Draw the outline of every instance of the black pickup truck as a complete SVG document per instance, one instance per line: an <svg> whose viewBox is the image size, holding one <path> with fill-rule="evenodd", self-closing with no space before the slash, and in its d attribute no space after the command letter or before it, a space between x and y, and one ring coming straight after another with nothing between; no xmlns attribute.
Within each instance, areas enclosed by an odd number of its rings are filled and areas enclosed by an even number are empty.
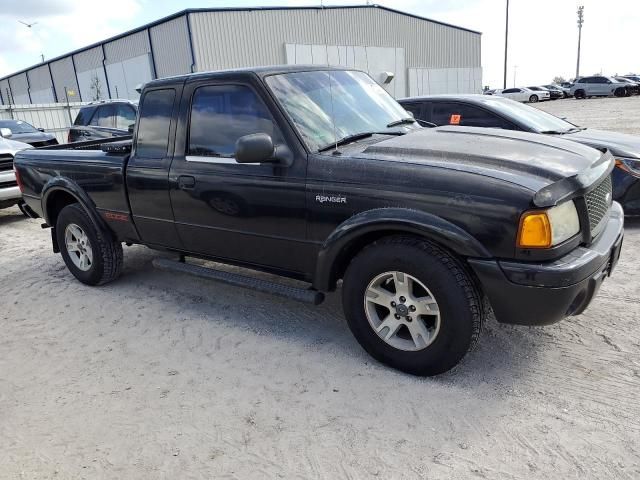
<svg viewBox="0 0 640 480"><path fill-rule="evenodd" d="M354 70L296 66L200 73L152 81L144 87L133 139L79 144L72 150L62 146L19 152L15 160L17 177L30 212L51 227L54 252L60 252L70 271L82 282L95 286L115 279L121 271L123 242L179 253L179 261L161 257L154 263L161 268L216 279L317 303L342 282L343 305L348 324L360 344L377 359L403 371L421 375L435 375L455 366L475 343L490 307L499 322L540 326L583 312L618 261L623 237L623 211L611 198L611 174L615 162L609 153L559 139L502 130L459 127L423 128L368 75ZM308 290L186 263L185 257L201 258L261 270L309 283Z"/></svg>

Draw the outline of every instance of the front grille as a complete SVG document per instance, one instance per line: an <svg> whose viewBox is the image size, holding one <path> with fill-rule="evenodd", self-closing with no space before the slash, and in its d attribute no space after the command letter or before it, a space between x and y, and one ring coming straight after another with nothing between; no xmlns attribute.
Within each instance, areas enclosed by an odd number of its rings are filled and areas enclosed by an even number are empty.
<svg viewBox="0 0 640 480"><path fill-rule="evenodd" d="M601 227L601 224L607 213L612 203L612 185L611 176L609 176L604 180L593 190L585 195L585 200L587 208L590 229L592 236L596 236Z"/></svg>
<svg viewBox="0 0 640 480"><path fill-rule="evenodd" d="M12 170L13 166L13 156L9 154L0 154L0 171L3 171Z"/></svg>

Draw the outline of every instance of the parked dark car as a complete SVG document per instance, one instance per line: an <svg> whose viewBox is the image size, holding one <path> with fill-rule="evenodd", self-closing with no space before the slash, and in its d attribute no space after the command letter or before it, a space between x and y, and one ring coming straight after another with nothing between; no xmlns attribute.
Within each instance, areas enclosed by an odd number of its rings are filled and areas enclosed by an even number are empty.
<svg viewBox="0 0 640 480"><path fill-rule="evenodd" d="M631 80L635 82L640 84L640 75L635 75L629 74L631 75L623 75L623 77Z"/></svg>
<svg viewBox="0 0 640 480"><path fill-rule="evenodd" d="M543 87L550 91L551 97L551 99L554 100L561 98L567 98L568 96L568 92L564 92L566 91L561 87L557 85L550 84L548 85L544 85Z"/></svg>
<svg viewBox="0 0 640 480"><path fill-rule="evenodd" d="M136 120L137 110L137 103L126 100L113 100L109 101L102 101L83 106L76 117L74 124L69 131L68 138L69 143L80 141L99 140L115 137L130 135Z"/></svg>
<svg viewBox="0 0 640 480"><path fill-rule="evenodd" d="M54 134L47 133L41 128L37 128L26 122L21 120L9 119L0 119L0 129L10 129L11 135L4 137L19 142L26 143L35 147L39 147L49 145L56 145L58 142Z"/></svg>
<svg viewBox="0 0 640 480"><path fill-rule="evenodd" d="M477 340L490 303L498 321L531 325L547 324L584 311L615 266L621 250L624 220L620 204L611 201L612 154L556 138L517 132L458 127L422 128L383 88L363 72L326 67L278 66L192 74L151 81L144 86L133 141L104 141L94 152L95 145L62 146L18 153L14 162L27 206L52 229L53 246L77 280L93 286L116 279L123 263L122 242L135 243L190 256L245 266L308 282L309 288L293 287L166 258L154 260L158 268L210 278L316 303L342 279L342 301L348 325L364 349L380 361L412 374L431 375L446 371L458 363Z"/></svg>
<svg viewBox="0 0 640 480"><path fill-rule="evenodd" d="M415 118L437 125L449 125L454 117L457 125L496 128L543 134L577 142L602 150L607 149L616 159L616 167L613 173L613 198L622 204L628 215L640 215L640 137L624 134L581 127L533 107L499 97L488 97L480 95L441 95L409 98L398 100L403 107L414 114Z"/></svg>
<svg viewBox="0 0 640 480"><path fill-rule="evenodd" d="M627 90L627 94L628 96L632 95L636 95L640 94L640 83L626 77L616 76L615 79L621 82L626 84Z"/></svg>

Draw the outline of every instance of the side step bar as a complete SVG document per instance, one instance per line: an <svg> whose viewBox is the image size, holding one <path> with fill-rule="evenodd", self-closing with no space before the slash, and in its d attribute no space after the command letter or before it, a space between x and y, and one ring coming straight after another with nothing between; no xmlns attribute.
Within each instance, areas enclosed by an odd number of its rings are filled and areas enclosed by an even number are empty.
<svg viewBox="0 0 640 480"><path fill-rule="evenodd" d="M276 295L298 301L315 305L322 303L324 299L324 294L312 289L305 289L288 286L273 282L237 274L163 258L157 258L152 261L153 266L157 269L166 271L190 274L198 277L221 282L236 286L254 290L265 293Z"/></svg>

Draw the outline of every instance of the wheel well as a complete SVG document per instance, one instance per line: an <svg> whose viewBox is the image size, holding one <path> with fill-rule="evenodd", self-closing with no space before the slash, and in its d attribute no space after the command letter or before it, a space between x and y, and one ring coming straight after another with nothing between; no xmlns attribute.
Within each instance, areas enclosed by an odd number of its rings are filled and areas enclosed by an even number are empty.
<svg viewBox="0 0 640 480"><path fill-rule="evenodd" d="M58 190L50 194L47 200L46 210L48 221L51 227L55 227L59 213L64 207L79 202L74 196L67 192L62 190Z"/></svg>
<svg viewBox="0 0 640 480"><path fill-rule="evenodd" d="M424 239L434 243L454 256L459 256L444 245L431 239L428 239L418 234L401 230L377 230L361 235L354 239L345 246L335 260L332 267L330 282L331 289L335 288L337 281L342 279L352 259L363 249L369 245L387 237L400 235L414 237Z"/></svg>

